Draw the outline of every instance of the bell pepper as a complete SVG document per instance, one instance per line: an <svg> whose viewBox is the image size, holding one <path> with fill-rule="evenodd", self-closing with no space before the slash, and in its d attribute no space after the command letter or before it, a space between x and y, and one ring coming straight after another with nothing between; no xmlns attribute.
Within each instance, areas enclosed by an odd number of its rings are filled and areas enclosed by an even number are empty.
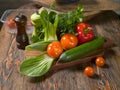
<svg viewBox="0 0 120 90"><path fill-rule="evenodd" d="M79 44L82 44L86 42L90 41L94 39L94 33L91 26L89 24L83 23L78 23L76 27L77 35L77 39L78 37Z"/></svg>

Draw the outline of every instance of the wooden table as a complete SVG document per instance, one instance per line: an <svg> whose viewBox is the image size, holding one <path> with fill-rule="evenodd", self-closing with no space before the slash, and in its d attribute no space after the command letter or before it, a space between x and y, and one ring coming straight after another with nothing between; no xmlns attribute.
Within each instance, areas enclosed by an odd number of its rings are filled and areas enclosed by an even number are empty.
<svg viewBox="0 0 120 90"><path fill-rule="evenodd" d="M19 50L16 46L16 42L15 35L8 33L5 29L4 24L0 32L0 90L120 90L120 21L116 13L112 11L103 11L96 16L87 21L87 23L91 24L96 35L111 39L115 46L108 49L105 49L105 52L104 57L106 61L106 63L105 67L101 68L96 67L94 63L92 62L90 62L73 67L58 71L49 73L47 75L40 78L29 78L20 74L19 71L19 66L21 62L25 60L25 55L23 50ZM94 77L90 78L85 75L84 75L83 71L86 66L89 66L87 65L93 66L95 70L96 75ZM29 8L34 7L33 3L28 5L25 5Z"/></svg>
<svg viewBox="0 0 120 90"><path fill-rule="evenodd" d="M118 0L77 0L77 2L75 2L68 4L60 4L56 3L56 0L32 0L34 1L41 2L43 4L47 4L48 5L52 3L55 3L56 4L56 8L59 8L65 11L71 10L72 9L76 9L79 4L80 6L80 4L84 6L84 10L87 11L91 11L106 10L120 10L120 1Z"/></svg>

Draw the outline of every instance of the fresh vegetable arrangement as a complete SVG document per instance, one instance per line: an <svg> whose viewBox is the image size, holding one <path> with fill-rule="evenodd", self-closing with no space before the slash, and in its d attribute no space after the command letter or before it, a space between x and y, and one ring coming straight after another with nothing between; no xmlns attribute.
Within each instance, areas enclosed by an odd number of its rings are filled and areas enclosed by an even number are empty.
<svg viewBox="0 0 120 90"><path fill-rule="evenodd" d="M44 51L45 53L41 55L28 58L23 62L22 63L20 67L20 72L24 75L32 77L42 76L47 73L50 69L55 63L53 63L54 61L58 63L64 63L73 61L77 59L82 58L88 55L94 51L98 49L103 45L105 41L103 37L98 37L94 35L93 31L91 26L85 23L83 23L84 16L83 15L83 7L79 6L77 10L71 11L70 12L58 13L55 11L47 9L43 9L31 15L31 20L33 27L34 25L34 30L32 36L32 44L29 45L24 49L29 50L33 50ZM91 69L93 73L88 76L92 76L94 73L95 72Z"/></svg>

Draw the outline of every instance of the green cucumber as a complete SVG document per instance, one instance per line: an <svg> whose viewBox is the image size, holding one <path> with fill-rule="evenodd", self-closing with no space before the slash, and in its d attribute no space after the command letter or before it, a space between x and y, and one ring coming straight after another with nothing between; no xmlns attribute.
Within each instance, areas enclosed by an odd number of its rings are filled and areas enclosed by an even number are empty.
<svg viewBox="0 0 120 90"><path fill-rule="evenodd" d="M103 37L96 37L95 39L89 42L87 42L83 44L69 50L68 50L61 54L61 55L58 60L58 61L63 62L67 62L75 60L83 57L86 56L92 52L96 50L101 47L104 43L105 41Z"/></svg>

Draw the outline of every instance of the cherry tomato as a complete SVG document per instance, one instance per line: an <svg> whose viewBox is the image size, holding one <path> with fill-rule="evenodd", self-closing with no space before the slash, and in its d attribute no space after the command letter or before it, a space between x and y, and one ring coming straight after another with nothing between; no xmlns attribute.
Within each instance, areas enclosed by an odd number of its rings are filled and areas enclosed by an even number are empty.
<svg viewBox="0 0 120 90"><path fill-rule="evenodd" d="M32 23L32 20L30 20L30 25L34 25Z"/></svg>
<svg viewBox="0 0 120 90"><path fill-rule="evenodd" d="M61 42L62 47L67 50L72 48L76 47L78 43L78 39L77 38L74 34L64 34L61 38L60 42Z"/></svg>
<svg viewBox="0 0 120 90"><path fill-rule="evenodd" d="M62 54L63 50L63 49L60 42L56 41L51 43L50 43L47 48L47 51L48 55L54 58L57 58Z"/></svg>
<svg viewBox="0 0 120 90"><path fill-rule="evenodd" d="M91 67L89 66L85 68L84 72L87 76L92 77L94 74L94 69Z"/></svg>
<svg viewBox="0 0 120 90"><path fill-rule="evenodd" d="M105 61L103 57L97 57L95 61L96 65L100 67L103 67L105 65Z"/></svg>
<svg viewBox="0 0 120 90"><path fill-rule="evenodd" d="M13 18L11 18L7 24L9 28L15 28L16 26L16 25Z"/></svg>

